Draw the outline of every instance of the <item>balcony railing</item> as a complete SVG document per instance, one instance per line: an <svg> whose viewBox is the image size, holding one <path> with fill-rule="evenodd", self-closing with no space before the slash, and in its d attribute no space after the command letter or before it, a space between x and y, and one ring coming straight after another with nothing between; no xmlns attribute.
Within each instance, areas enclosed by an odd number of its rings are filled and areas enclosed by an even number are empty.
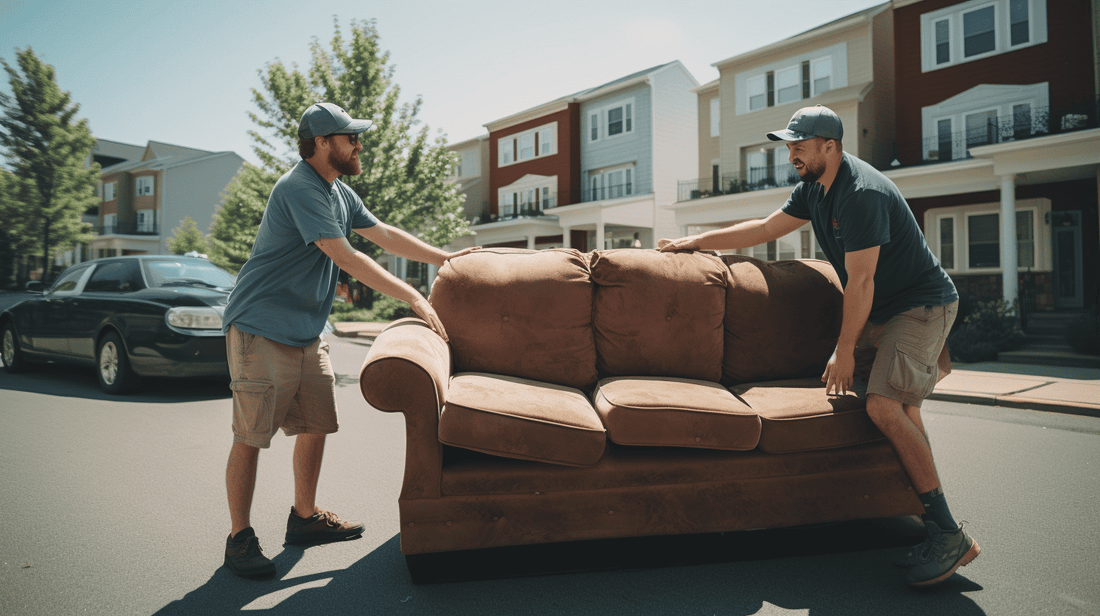
<svg viewBox="0 0 1100 616"><path fill-rule="evenodd" d="M922 140L921 164L955 161L970 158L970 148L1029 139L1054 134L1073 132L1100 126L1100 106L1096 101L1090 104L1069 106L1053 114L1049 107L1022 108L1012 114L993 117L977 126L971 126L965 130L942 134Z"/></svg>
<svg viewBox="0 0 1100 616"><path fill-rule="evenodd" d="M544 216L544 210L555 207L557 203L556 192L540 198L537 202L522 201L517 204L500 203L499 208L499 214L491 214L484 212L475 220L470 221L474 225L491 223L506 220Z"/></svg>
<svg viewBox="0 0 1100 616"><path fill-rule="evenodd" d="M714 196L734 194L796 185L800 181L797 171L788 163L774 166L750 168L747 173L725 173L716 178L703 178L692 180L683 180L678 182L678 201L687 201Z"/></svg>
<svg viewBox="0 0 1100 616"><path fill-rule="evenodd" d="M142 223L117 223L112 225L106 225L94 227L94 232L98 235L111 235L115 234L122 235L158 235L158 227L156 224Z"/></svg>
<svg viewBox="0 0 1100 616"><path fill-rule="evenodd" d="M638 187L633 183L622 184L582 190L582 195L581 202L588 202L622 198L638 194Z"/></svg>

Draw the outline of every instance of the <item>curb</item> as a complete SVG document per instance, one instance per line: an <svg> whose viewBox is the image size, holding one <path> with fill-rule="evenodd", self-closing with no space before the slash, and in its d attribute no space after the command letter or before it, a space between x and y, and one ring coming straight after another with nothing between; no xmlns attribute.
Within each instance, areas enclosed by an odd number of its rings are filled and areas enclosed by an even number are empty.
<svg viewBox="0 0 1100 616"><path fill-rule="evenodd" d="M989 406L999 406L1027 410L1033 410L1082 416L1100 417L1100 405L1086 405L1063 403L1047 400L979 394L969 394L953 392L945 392L941 393L933 392L926 400L931 400L962 403Z"/></svg>

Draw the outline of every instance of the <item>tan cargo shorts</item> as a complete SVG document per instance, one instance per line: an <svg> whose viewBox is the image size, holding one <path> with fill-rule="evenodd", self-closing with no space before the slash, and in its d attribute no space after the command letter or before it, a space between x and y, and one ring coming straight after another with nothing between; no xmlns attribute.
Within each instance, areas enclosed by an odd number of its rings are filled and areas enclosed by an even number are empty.
<svg viewBox="0 0 1100 616"><path fill-rule="evenodd" d="M335 398L335 378L329 356L329 345L321 338L306 347L288 346L257 335L244 332L231 325L227 333L226 341L233 396L233 441L259 448L268 448L275 433L281 428L288 437L303 433L328 434L338 431L338 419Z"/></svg>
<svg viewBox="0 0 1100 616"><path fill-rule="evenodd" d="M894 316L884 324L866 324L855 349L856 380L866 382L866 393L880 395L918 408L931 393L940 379L951 371L945 342L957 315L958 305L957 301L944 306L920 306Z"/></svg>

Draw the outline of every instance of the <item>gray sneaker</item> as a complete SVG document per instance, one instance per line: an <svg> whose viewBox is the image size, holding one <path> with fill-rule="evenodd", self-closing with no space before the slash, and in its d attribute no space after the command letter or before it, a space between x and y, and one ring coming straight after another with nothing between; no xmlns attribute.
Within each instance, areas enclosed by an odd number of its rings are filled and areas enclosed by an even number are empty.
<svg viewBox="0 0 1100 616"><path fill-rule="evenodd" d="M903 568L911 568L921 564L921 554L928 547L929 539L923 542L909 547L905 549L904 553L900 553L894 556L892 562L896 567Z"/></svg>
<svg viewBox="0 0 1100 616"><path fill-rule="evenodd" d="M980 554L980 546L963 530L943 532L934 522L926 522L930 537L919 553L920 562L911 569L906 580L909 585L920 587L939 583L949 578L959 567L967 565Z"/></svg>

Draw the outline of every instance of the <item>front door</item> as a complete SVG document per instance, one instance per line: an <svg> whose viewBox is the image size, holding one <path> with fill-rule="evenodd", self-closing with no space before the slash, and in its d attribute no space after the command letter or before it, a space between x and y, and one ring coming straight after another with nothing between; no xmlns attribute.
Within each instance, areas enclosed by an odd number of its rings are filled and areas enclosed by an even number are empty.
<svg viewBox="0 0 1100 616"><path fill-rule="evenodd" d="M1051 212L1054 273L1055 308L1081 309L1084 305L1082 240L1080 211L1059 211Z"/></svg>

